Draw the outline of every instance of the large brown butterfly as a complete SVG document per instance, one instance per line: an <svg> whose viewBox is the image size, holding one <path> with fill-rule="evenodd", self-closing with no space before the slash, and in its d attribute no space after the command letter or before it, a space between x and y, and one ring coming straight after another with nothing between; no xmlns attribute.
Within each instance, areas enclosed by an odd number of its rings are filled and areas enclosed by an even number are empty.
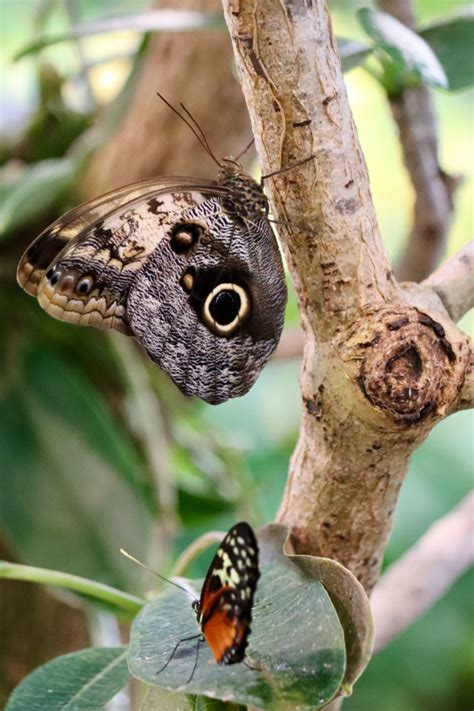
<svg viewBox="0 0 474 711"><path fill-rule="evenodd" d="M184 177L151 179L121 188L76 207L57 220L36 239L21 258L17 273L18 282L51 316L72 323L116 330L135 337L155 362L166 371L184 394L197 396L210 403L216 404L247 393L275 349L282 331L286 295L286 287L280 253L268 219L268 203L261 186L245 173L236 159L223 158L216 182Z"/></svg>

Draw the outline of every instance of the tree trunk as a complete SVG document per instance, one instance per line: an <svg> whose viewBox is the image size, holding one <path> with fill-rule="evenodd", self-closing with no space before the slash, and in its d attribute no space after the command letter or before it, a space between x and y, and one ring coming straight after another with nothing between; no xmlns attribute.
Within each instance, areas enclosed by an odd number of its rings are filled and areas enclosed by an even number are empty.
<svg viewBox="0 0 474 711"><path fill-rule="evenodd" d="M276 217L290 227L279 230L296 292L305 342L301 381L303 411L300 435L277 520L290 526L297 543L297 552L331 557L349 567L369 592L377 580L398 497L410 456L440 419L460 407L461 391L469 367L470 349L467 337L457 329L436 292L421 285L402 285L396 281L378 229L366 168L349 106L326 2L224 0L224 9L234 47L235 59L249 111L264 174L286 168L268 185Z"/></svg>

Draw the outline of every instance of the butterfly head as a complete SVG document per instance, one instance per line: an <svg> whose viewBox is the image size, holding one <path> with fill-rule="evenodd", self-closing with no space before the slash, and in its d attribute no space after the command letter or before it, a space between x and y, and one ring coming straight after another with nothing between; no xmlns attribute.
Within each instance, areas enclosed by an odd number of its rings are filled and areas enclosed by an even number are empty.
<svg viewBox="0 0 474 711"><path fill-rule="evenodd" d="M226 157L221 160L221 167L217 178L218 184L228 189L230 195L223 200L223 204L226 211L234 217L253 219L260 217L267 217L269 210L268 201L262 189L261 185L245 172L239 162L232 157Z"/></svg>

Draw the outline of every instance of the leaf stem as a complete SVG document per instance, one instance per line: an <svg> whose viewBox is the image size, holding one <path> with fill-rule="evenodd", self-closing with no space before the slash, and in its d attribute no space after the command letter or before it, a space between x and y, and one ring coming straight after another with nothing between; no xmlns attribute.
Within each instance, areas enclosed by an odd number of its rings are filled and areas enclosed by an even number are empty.
<svg viewBox="0 0 474 711"><path fill-rule="evenodd" d="M60 587L85 595L98 601L112 605L127 613L134 615L142 608L146 601L140 598L102 583L79 576L63 572L37 567L13 563L5 561L0 561L0 578L26 581Z"/></svg>

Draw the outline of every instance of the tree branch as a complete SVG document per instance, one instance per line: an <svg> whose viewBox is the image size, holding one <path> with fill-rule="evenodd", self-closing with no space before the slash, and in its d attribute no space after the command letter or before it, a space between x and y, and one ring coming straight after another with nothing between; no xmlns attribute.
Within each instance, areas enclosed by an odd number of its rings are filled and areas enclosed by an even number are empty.
<svg viewBox="0 0 474 711"><path fill-rule="evenodd" d="M474 493L470 493L455 509L432 525L426 533L400 560L393 564L383 576L375 588L371 598L371 603L376 632L374 650L379 651L429 609L474 562L474 548L472 536L472 529L474 517Z"/></svg>
<svg viewBox="0 0 474 711"><path fill-rule="evenodd" d="M224 0L224 10L234 46L234 52L264 174L292 165L296 166L275 176L268 187L275 215L288 226L280 235L296 291L305 342L301 381L303 412L299 441L290 466L289 478L277 519L290 527L297 552L332 557L351 569L369 591L376 581L409 457L458 397L467 367L466 337L450 321L438 298L422 288L415 295L397 285L379 234L364 161L352 119L326 3L281 0ZM312 155L314 160L297 164Z"/></svg>
<svg viewBox="0 0 474 711"><path fill-rule="evenodd" d="M394 119L398 127L403 156L415 193L414 222L403 254L396 269L397 276L400 280L420 282L429 275L436 266L444 251L452 219L454 194L460 178L448 175L440 167L438 161L438 148L437 127L431 91L425 86L421 85L417 87L406 89L400 94L388 98ZM410 27L414 27L415 21L410 0L379 0L379 6Z"/></svg>
<svg viewBox="0 0 474 711"><path fill-rule="evenodd" d="M456 322L474 306L474 241L471 241L427 278L421 285L435 292L442 302L452 320Z"/></svg>

